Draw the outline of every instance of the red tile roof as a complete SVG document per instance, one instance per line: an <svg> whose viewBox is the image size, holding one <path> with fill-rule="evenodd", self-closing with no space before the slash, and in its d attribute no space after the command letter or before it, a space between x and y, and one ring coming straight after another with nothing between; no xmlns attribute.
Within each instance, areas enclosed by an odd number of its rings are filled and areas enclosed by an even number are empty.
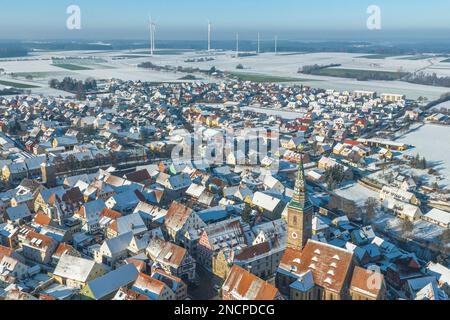
<svg viewBox="0 0 450 320"><path fill-rule="evenodd" d="M177 202L173 202L169 209L168 209L167 213L165 217L165 224L168 228L176 230L180 229L186 222L193 210Z"/></svg>
<svg viewBox="0 0 450 320"><path fill-rule="evenodd" d="M234 265L231 269L229 274L222 288L224 297L226 299L228 295L232 295L234 299L245 300L271 300L280 299L281 297L277 288L242 268L236 265Z"/></svg>
<svg viewBox="0 0 450 320"><path fill-rule="evenodd" d="M63 255L65 253L70 253L70 252L75 250L71 245L64 243L60 243L58 247L53 255L55 257L59 257Z"/></svg>
<svg viewBox="0 0 450 320"><path fill-rule="evenodd" d="M373 297L377 299L381 291L381 285L385 277L380 273L376 274L380 276L380 283L379 281L380 286L378 288L375 283L375 285L370 285L374 282L370 278L375 274L368 270L364 269L360 267L355 267L352 278L351 282L350 289L358 293Z"/></svg>
<svg viewBox="0 0 450 320"><path fill-rule="evenodd" d="M347 286L346 280L352 268L353 253L344 249L324 243L318 242L310 239L302 251L287 248L280 264L280 267L295 274L300 275L310 270L312 272L314 283L317 285L339 293Z"/></svg>
<svg viewBox="0 0 450 320"><path fill-rule="evenodd" d="M13 252L13 249L3 246L0 245L0 261L2 260L4 256L10 257Z"/></svg>
<svg viewBox="0 0 450 320"><path fill-rule="evenodd" d="M50 225L51 221L51 218L44 214L43 212L39 211L35 216L33 220L33 223L43 226L47 226Z"/></svg>
<svg viewBox="0 0 450 320"><path fill-rule="evenodd" d="M29 240L29 245L36 248L40 248L40 249L48 247L50 243L54 242L53 238L50 237L42 234L37 233L33 231L29 231L26 236L27 240ZM32 243L30 242L34 239L42 240L41 243L40 242L38 246L36 243Z"/></svg>
<svg viewBox="0 0 450 320"><path fill-rule="evenodd" d="M107 208L105 208L101 211L100 216L101 217L108 217L114 220L118 219L118 218L122 217L122 214L114 210Z"/></svg>
<svg viewBox="0 0 450 320"><path fill-rule="evenodd" d="M133 182L140 183L147 181L151 179L151 177L148 171L144 169L142 170L136 171L128 174L125 176L127 180L129 180Z"/></svg>
<svg viewBox="0 0 450 320"><path fill-rule="evenodd" d="M271 249L269 242L264 242L262 243L246 247L242 249L239 253L235 255L235 260L242 261L248 260L255 257L259 256L270 251Z"/></svg>

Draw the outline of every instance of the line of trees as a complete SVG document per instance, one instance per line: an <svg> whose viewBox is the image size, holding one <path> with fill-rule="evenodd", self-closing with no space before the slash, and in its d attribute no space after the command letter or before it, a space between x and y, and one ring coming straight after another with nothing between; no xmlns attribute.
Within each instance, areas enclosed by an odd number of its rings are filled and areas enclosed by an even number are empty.
<svg viewBox="0 0 450 320"><path fill-rule="evenodd" d="M425 158L425 157L420 158L419 154L416 154L416 155L410 162L411 167L417 169L427 169L428 166L427 161Z"/></svg>
<svg viewBox="0 0 450 320"><path fill-rule="evenodd" d="M338 67L342 65L340 64L333 64L323 65L316 64L312 65L306 65L299 69L298 72L298 73L309 74L314 74L323 69L334 67Z"/></svg>
<svg viewBox="0 0 450 320"><path fill-rule="evenodd" d="M76 99L84 99L85 97L86 93L97 90L97 84L96 80L91 78L87 79L83 82L84 81L74 79L70 77L66 77L61 81L52 78L49 82L49 86L52 88L69 92L76 94Z"/></svg>
<svg viewBox="0 0 450 320"><path fill-rule="evenodd" d="M435 73L429 74L431 73L418 72L420 73L410 74L406 75L402 80L403 80L410 83L435 86L450 87L450 77L440 77Z"/></svg>
<svg viewBox="0 0 450 320"><path fill-rule="evenodd" d="M138 68L151 69L151 70L162 71L170 71L186 73L200 73L208 75L215 73L223 74L224 73L220 70L219 70L215 68L217 67L213 66L209 69L201 69L197 67L186 67L180 66L176 67L172 66L165 65L167 66L160 66L155 64L151 62L144 62L139 64L138 63Z"/></svg>

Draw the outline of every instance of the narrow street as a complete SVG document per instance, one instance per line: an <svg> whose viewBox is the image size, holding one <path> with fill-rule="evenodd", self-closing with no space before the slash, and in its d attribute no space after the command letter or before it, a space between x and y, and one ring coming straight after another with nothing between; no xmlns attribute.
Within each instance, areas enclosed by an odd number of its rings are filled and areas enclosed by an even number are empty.
<svg viewBox="0 0 450 320"><path fill-rule="evenodd" d="M197 274L199 281L199 283L197 287L190 286L188 289L188 295L190 299L195 300L219 300L218 292L213 288L218 284L214 279L212 274L207 271L202 267L197 264Z"/></svg>

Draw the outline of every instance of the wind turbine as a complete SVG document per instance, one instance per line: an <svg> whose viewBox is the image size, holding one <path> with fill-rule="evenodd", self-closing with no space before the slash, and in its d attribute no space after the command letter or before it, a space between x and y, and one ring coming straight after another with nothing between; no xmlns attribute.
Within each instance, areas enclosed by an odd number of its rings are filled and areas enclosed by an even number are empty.
<svg viewBox="0 0 450 320"><path fill-rule="evenodd" d="M211 23L208 19L208 52L212 51L211 50Z"/></svg>
<svg viewBox="0 0 450 320"><path fill-rule="evenodd" d="M239 33L236 33L236 58L239 58Z"/></svg>
<svg viewBox="0 0 450 320"><path fill-rule="evenodd" d="M260 52L260 34L258 31L257 38L257 53L259 56Z"/></svg>
<svg viewBox="0 0 450 320"><path fill-rule="evenodd" d="M278 47L278 37L276 34L275 39L275 55L277 55Z"/></svg>
<svg viewBox="0 0 450 320"><path fill-rule="evenodd" d="M149 23L150 39L150 55L153 56L153 26L152 28L153 24L151 15L149 15Z"/></svg>
<svg viewBox="0 0 450 320"><path fill-rule="evenodd" d="M156 51L155 41L156 35L156 22L152 22L151 26L152 38L152 54L153 56L153 52Z"/></svg>

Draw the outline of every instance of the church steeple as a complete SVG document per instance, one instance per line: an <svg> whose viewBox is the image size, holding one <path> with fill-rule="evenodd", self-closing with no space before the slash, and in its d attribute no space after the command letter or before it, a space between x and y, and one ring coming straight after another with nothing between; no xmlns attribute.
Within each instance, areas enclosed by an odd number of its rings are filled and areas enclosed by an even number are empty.
<svg viewBox="0 0 450 320"><path fill-rule="evenodd" d="M295 182L294 193L293 197L290 203L290 205L298 207L303 208L310 205L307 196L305 178L303 160L303 147L301 146L300 145L299 149L301 153L296 180Z"/></svg>
<svg viewBox="0 0 450 320"><path fill-rule="evenodd" d="M303 161L303 153L302 153L296 178L293 197L288 206L287 227L287 247L297 250L302 250L308 241L312 236L312 227L313 207L307 196L306 184ZM302 146L299 149L301 153L303 150Z"/></svg>

